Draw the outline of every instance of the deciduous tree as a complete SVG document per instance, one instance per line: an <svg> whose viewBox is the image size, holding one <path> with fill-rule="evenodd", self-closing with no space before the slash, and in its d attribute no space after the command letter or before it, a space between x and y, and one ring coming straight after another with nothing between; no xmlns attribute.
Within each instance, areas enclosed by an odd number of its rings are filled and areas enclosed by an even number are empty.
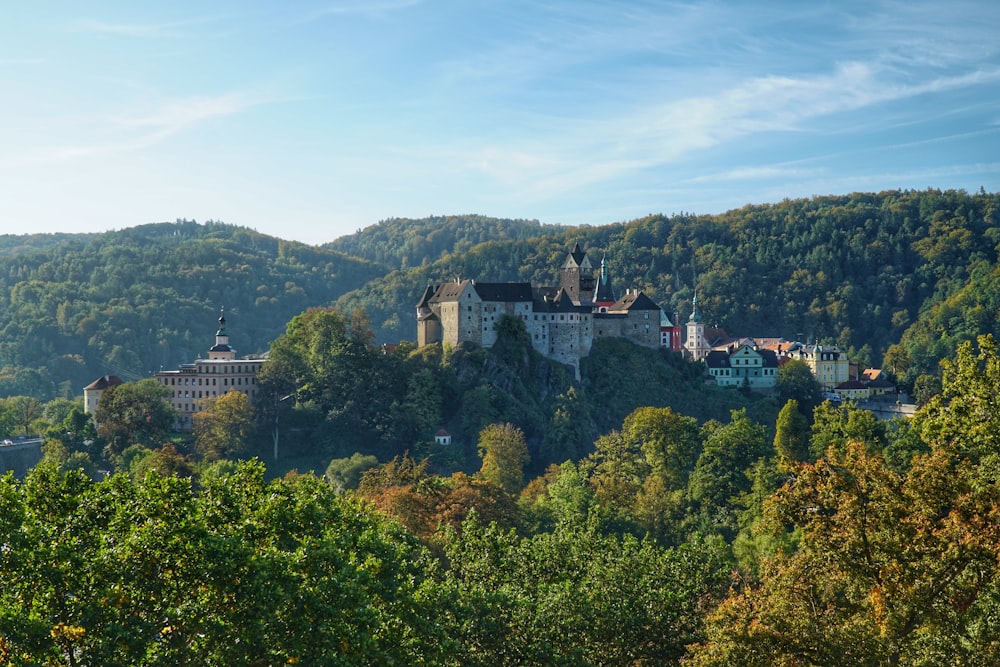
<svg viewBox="0 0 1000 667"><path fill-rule="evenodd" d="M216 398L207 400L203 410L196 412L193 416L195 444L200 454L207 460L215 460L235 457L248 450L250 444L249 439L253 425L253 410L246 394L235 390L231 390Z"/></svg>
<svg viewBox="0 0 1000 667"><path fill-rule="evenodd" d="M776 432L774 440L774 447L779 458L779 462L785 467L798 462L807 461L809 454L809 445L810 431L808 419L800 412L798 402L794 399L789 399L779 413L776 425Z"/></svg>
<svg viewBox="0 0 1000 667"><path fill-rule="evenodd" d="M523 432L512 423L487 425L480 433L477 449L482 460L482 464L479 474L482 478L494 483L513 495L520 491L524 483L524 467L530 459Z"/></svg>
<svg viewBox="0 0 1000 667"><path fill-rule="evenodd" d="M119 454L131 444L140 444L150 447L161 444L174 425L175 411L167 401L171 391L152 378L133 383L126 383L109 388L102 392L95 414L98 434L105 442L105 452L108 457Z"/></svg>

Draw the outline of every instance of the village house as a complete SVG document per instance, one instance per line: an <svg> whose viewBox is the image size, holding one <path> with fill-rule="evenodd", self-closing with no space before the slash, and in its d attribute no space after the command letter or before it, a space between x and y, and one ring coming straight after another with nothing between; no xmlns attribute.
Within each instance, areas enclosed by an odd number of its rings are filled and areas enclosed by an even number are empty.
<svg viewBox="0 0 1000 667"><path fill-rule="evenodd" d="M752 339L745 339L724 350L710 350L705 358L705 364L709 374L719 386L747 387L753 389L763 389L775 387L779 365L776 353L772 350L762 348Z"/></svg>

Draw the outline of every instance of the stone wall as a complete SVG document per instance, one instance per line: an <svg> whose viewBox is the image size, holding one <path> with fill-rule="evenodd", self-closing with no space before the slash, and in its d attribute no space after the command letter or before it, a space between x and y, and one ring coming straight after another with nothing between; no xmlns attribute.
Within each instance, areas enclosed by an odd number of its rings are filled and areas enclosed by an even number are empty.
<svg viewBox="0 0 1000 667"><path fill-rule="evenodd" d="M12 445L0 445L0 474L11 471L17 479L23 479L31 468L38 464L42 457L41 446L41 439Z"/></svg>

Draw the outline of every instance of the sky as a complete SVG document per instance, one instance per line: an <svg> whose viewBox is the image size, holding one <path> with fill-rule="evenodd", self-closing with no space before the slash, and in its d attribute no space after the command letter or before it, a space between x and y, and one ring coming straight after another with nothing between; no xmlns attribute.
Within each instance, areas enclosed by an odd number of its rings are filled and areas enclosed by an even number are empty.
<svg viewBox="0 0 1000 667"><path fill-rule="evenodd" d="M0 233L95 232L180 219L224 221L288 240L319 245L391 217L473 214L573 225L601 225L659 213L715 214L738 207L827 194L924 188L1000 191L1000 2L952 0L775 1L413 0L74 2L7 3L0 21Z"/></svg>

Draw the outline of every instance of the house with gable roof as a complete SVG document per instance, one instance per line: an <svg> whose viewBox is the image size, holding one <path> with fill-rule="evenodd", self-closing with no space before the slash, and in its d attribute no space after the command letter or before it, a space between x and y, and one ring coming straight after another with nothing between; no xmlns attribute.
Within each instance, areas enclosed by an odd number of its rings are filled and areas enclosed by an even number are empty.
<svg viewBox="0 0 1000 667"><path fill-rule="evenodd" d="M704 359L709 375L713 377L718 385L725 386L748 387L754 389L770 388L776 385L779 364L779 360L774 350L762 348L752 339L746 339L726 350L714 349L708 352Z"/></svg>

